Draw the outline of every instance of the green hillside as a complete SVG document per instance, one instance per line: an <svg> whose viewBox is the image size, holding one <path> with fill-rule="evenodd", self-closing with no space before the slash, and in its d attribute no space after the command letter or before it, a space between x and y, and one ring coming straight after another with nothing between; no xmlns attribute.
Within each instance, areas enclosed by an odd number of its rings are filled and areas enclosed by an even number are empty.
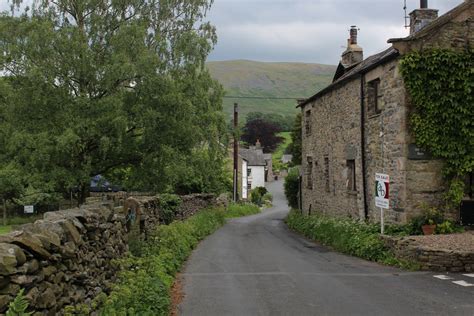
<svg viewBox="0 0 474 316"><path fill-rule="evenodd" d="M336 67L331 65L311 64L307 63L259 62L243 60L227 61L207 62L207 64L212 76L223 84L227 96L244 96L277 97L306 98L314 94L329 84L333 78ZM234 102L239 103L241 116L245 116L249 112L256 111L266 113L276 113L284 115L293 115L297 112L295 100L238 99L224 98L224 111L231 117Z"/></svg>

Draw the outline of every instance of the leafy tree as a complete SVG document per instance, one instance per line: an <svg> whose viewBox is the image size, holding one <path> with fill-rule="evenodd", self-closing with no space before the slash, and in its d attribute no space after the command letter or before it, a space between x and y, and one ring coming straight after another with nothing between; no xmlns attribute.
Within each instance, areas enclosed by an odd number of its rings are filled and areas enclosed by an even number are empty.
<svg viewBox="0 0 474 316"><path fill-rule="evenodd" d="M291 132L292 143L288 146L288 153L293 155L292 162L293 165L301 165L302 147L302 126L301 119L302 121L301 113L300 113L296 115L293 128Z"/></svg>
<svg viewBox="0 0 474 316"><path fill-rule="evenodd" d="M248 122L253 120L260 119L274 124L278 126L278 128L282 131L290 131L292 128L293 124L293 120L291 116L284 116L279 114L273 113L251 112L249 112L246 117L246 121Z"/></svg>
<svg viewBox="0 0 474 316"><path fill-rule="evenodd" d="M161 191L174 189L177 184L174 173L186 163L186 175L197 177L202 189L213 191L220 175L209 175L198 169L207 161L219 172L225 152L224 123L221 111L222 87L212 79L204 66L206 58L216 41L215 29L211 24L202 22L213 0L56 0L34 0L32 7L20 12L20 0L12 0L16 13L12 16L0 15L0 68L5 69L7 78L0 84L1 106L0 132L7 152L2 154L15 162L23 174L28 175L27 185L43 192L67 194L72 188L81 202L86 198L91 176L102 174L131 188Z"/></svg>
<svg viewBox="0 0 474 316"><path fill-rule="evenodd" d="M259 140L265 152L270 152L274 151L279 143L283 140L282 137L277 136L277 133L281 131L275 124L260 119L249 121L245 125L241 139L248 144L255 144Z"/></svg>

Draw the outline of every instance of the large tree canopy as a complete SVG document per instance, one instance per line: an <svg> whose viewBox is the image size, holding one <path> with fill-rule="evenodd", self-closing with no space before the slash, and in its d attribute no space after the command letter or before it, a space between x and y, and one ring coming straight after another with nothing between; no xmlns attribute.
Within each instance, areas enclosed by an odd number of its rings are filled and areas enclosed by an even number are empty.
<svg viewBox="0 0 474 316"><path fill-rule="evenodd" d="M264 151L268 153L274 151L283 138L277 135L281 131L278 126L273 123L260 119L254 119L256 120L249 121L245 124L241 138L245 142L250 145L255 145L257 141L260 141Z"/></svg>
<svg viewBox="0 0 474 316"><path fill-rule="evenodd" d="M41 192L65 193L72 189L78 189L78 198L83 201L92 175L103 174L131 188L161 191L184 187L191 181L195 190L218 190L222 179L223 138L225 127L221 111L222 87L210 77L205 67L205 60L216 41L215 29L203 19L213 0L34 0L32 6L20 12L19 0L14 0L15 14L0 16L0 68L4 68L5 78L0 84L0 143L7 149L0 154L0 167L12 174L13 170L22 174L25 187ZM209 173L204 166L214 171Z"/></svg>

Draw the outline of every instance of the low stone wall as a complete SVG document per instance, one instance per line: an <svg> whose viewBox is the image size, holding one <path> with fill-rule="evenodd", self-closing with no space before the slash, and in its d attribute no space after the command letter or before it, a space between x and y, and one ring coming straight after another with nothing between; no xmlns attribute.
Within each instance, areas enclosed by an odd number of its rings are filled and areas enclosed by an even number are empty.
<svg viewBox="0 0 474 316"><path fill-rule="evenodd" d="M393 251L397 258L411 261L420 264L422 270L445 272L474 272L474 251L468 251L444 249L434 246L428 246L421 244L419 240L415 237L395 237L385 236L384 240L387 246Z"/></svg>
<svg viewBox="0 0 474 316"><path fill-rule="evenodd" d="M36 315L59 315L65 306L89 302L101 292L109 292L117 277L117 269L112 260L123 257L128 251L128 237L125 218L120 207L113 207L113 203L109 201L68 210L45 213L43 219L31 224L23 225L17 230L0 237L0 313L4 312L22 287ZM176 212L175 217L183 220L204 208L216 205L218 201L214 195L201 194L182 197L183 202ZM139 197L145 219L145 232L153 229L160 221L159 197Z"/></svg>

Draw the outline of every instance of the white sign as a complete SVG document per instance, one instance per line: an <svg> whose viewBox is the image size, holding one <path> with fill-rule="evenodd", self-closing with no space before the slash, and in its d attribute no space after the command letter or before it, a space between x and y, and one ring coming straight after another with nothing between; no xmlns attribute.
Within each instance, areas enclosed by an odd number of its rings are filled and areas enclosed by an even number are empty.
<svg viewBox="0 0 474 316"><path fill-rule="evenodd" d="M375 203L376 207L387 209L389 208L389 175L377 173L375 177Z"/></svg>
<svg viewBox="0 0 474 316"><path fill-rule="evenodd" d="M33 214L34 212L34 206L32 205L28 205L24 206L24 213L27 214Z"/></svg>

